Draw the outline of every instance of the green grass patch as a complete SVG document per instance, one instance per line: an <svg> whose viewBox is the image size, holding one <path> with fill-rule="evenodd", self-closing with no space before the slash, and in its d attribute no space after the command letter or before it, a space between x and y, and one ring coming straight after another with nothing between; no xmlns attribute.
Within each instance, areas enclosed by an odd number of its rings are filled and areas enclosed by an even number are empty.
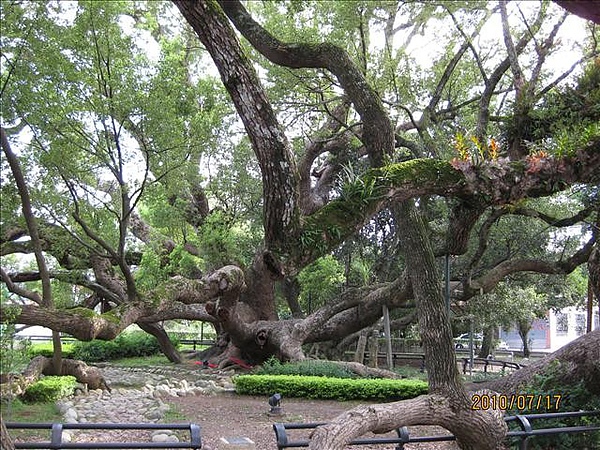
<svg viewBox="0 0 600 450"><path fill-rule="evenodd" d="M399 375L404 378L417 379L427 381L427 374L419 369L411 366L401 366L393 368L393 372Z"/></svg>
<svg viewBox="0 0 600 450"><path fill-rule="evenodd" d="M190 418L180 411L180 409L170 403L169 409L165 414L162 420L166 423L188 422L192 419Z"/></svg>
<svg viewBox="0 0 600 450"><path fill-rule="evenodd" d="M54 349L52 342L37 342L31 344L27 351L29 358L32 358L38 356L52 357ZM63 343L61 346L63 358L71 358L73 354L74 344L70 343Z"/></svg>
<svg viewBox="0 0 600 450"><path fill-rule="evenodd" d="M281 375L240 375L233 378L236 390L239 394L252 395L271 395L277 392L287 397L318 399L334 399L343 401L359 399L363 400L384 400L389 401L413 398L428 392L428 384L422 380L404 379L363 379L333 378L313 376Z"/></svg>
<svg viewBox="0 0 600 450"><path fill-rule="evenodd" d="M61 422L62 418L59 410L54 402L27 404L18 399L8 402L2 401L2 411L3 419L7 422L30 423L52 423ZM12 439L23 442L40 441L50 441L50 430L10 430L9 433Z"/></svg>
<svg viewBox="0 0 600 450"><path fill-rule="evenodd" d="M10 402L2 401L2 412L4 420L8 422L31 422L35 423L56 422L61 420L61 414L54 402L30 403L26 403L19 399L15 399Z"/></svg>

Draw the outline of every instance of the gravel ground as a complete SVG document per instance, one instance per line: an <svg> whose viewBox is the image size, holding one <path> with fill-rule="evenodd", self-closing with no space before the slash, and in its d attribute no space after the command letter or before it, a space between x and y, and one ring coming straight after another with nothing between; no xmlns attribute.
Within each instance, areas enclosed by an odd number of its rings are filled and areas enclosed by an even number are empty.
<svg viewBox="0 0 600 450"><path fill-rule="evenodd" d="M231 449L220 440L224 438L247 437L255 443L257 450L277 450L273 422L326 422L360 403L317 400L295 399L282 399L283 416L275 417L269 414L270 410L266 397L240 396L229 390L232 388L228 374L214 374L201 371L194 367L178 370L167 368L128 370L116 367L103 367L104 373L113 389L111 394L91 391L87 394L60 402L64 423L84 422L107 423L156 423L191 422L200 425L203 445L202 450L224 450ZM96 430L69 432L62 437L68 442L146 442L155 441L156 433L148 430ZM405 450L455 450L456 446L451 442L405 444ZM449 434L439 427L409 427L411 436L428 436ZM395 450L395 444L352 446L353 450ZM307 439L309 431L289 431L290 439ZM17 441L47 441L49 437L21 436ZM178 431L170 435L181 440L189 440L189 433ZM171 412L166 417L163 412L170 408Z"/></svg>
<svg viewBox="0 0 600 450"><path fill-rule="evenodd" d="M266 398L229 394L175 398L168 401L177 411L202 427L203 450L224 450L225 446L219 440L224 437L247 437L255 442L257 450L276 450L277 446L273 427L273 422L308 422L329 421L341 413L359 404L358 402L341 402L320 400L284 399L282 403L284 417L273 417L268 414L270 409ZM456 450L456 446L449 442L410 444L405 445L405 450ZM449 434L439 427L412 427L408 430L416 436ZM390 445L352 446L354 450L395 450L395 444ZM307 433L296 431L303 434L289 434L295 439L301 439Z"/></svg>

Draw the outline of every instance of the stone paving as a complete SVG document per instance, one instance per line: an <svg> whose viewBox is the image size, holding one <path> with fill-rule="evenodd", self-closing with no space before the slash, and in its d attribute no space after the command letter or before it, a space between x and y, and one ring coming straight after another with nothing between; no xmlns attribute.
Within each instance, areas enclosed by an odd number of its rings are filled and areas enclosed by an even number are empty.
<svg viewBox="0 0 600 450"><path fill-rule="evenodd" d="M164 401L169 397L178 397L194 395L208 395L234 390L230 378L231 372L213 373L205 373L200 370L166 367L146 368L127 368L105 365L102 369L103 374L112 391L92 390L86 392L83 388L74 397L59 401L57 405L63 417L63 423L165 423L165 416L170 408ZM168 430L64 430L63 435L63 442L119 442L128 441L147 442L179 442L178 433Z"/></svg>

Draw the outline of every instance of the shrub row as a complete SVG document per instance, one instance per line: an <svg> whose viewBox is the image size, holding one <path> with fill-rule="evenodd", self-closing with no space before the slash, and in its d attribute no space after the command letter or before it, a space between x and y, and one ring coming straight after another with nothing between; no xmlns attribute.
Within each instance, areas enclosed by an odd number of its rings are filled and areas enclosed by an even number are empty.
<svg viewBox="0 0 600 450"><path fill-rule="evenodd" d="M348 400L359 399L372 400L377 399L382 400L399 400L413 398L428 392L428 386L426 382L420 380L402 379L362 379L332 378L313 376L279 375L240 375L233 378L236 390L239 394L269 396L277 392L286 397L298 397L302 398Z"/></svg>
<svg viewBox="0 0 600 450"><path fill-rule="evenodd" d="M72 358L79 359L88 362L98 362L131 357L149 356L161 353L158 342L155 337L142 331L136 331L119 335L118 337L111 341L94 340L86 342L78 342L73 345ZM177 346L178 342L172 342Z"/></svg>
<svg viewBox="0 0 600 450"><path fill-rule="evenodd" d="M77 382L75 376L46 376L28 387L23 395L23 400L32 403L36 402L43 403L52 402L73 394Z"/></svg>
<svg viewBox="0 0 600 450"><path fill-rule="evenodd" d="M321 360L306 360L294 362L282 363L277 359L273 357L266 361L264 364L254 371L254 374L263 375L291 375L314 376L319 376L339 378L359 378L356 374L334 362Z"/></svg>
<svg viewBox="0 0 600 450"><path fill-rule="evenodd" d="M88 362L98 362L131 357L139 357L155 355L161 352L158 342L155 337L142 331L134 331L125 333L120 335L112 341L94 340L85 342L79 341L72 344L68 343L63 343L62 348L62 354L64 358L68 358L79 359ZM36 343L31 345L27 350L27 354L29 358L41 355L47 357L52 357L53 353L53 347L51 342L46 343ZM180 344L178 339L170 339L176 347Z"/></svg>

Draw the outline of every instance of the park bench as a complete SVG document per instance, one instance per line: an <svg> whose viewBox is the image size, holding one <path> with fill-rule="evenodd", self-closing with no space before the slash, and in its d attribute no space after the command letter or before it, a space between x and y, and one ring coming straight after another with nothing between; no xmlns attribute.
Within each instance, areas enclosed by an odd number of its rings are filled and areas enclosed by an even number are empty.
<svg viewBox="0 0 600 450"><path fill-rule="evenodd" d="M484 373L487 373L489 367L501 367L503 371L507 369L517 370L523 367L518 363L508 361L498 360L483 358L473 358L473 366L483 366ZM470 364L472 360L468 357L464 357L462 360L462 366L463 374L466 374Z"/></svg>
<svg viewBox="0 0 600 450"><path fill-rule="evenodd" d="M46 429L50 431L50 441L40 442L15 442L15 449L168 449L183 448L200 450L202 446L201 439L200 426L196 424L140 424L118 423L77 423L73 424L51 423L20 423L6 422L6 429ZM173 442L63 442L62 438L63 430L188 430L191 438L187 441Z"/></svg>
<svg viewBox="0 0 600 450"><path fill-rule="evenodd" d="M504 419L508 423L513 422L517 423L521 430L509 431L507 437L512 441L517 443L519 450L528 450L531 439L536 436L570 433L600 432L600 425L591 425L556 427L550 427L534 429L532 423L538 420L559 419L578 417L600 417L600 411L579 411L577 412L551 413L509 416ZM402 427L395 430L396 436L387 436L357 439L350 442L349 445L374 445L397 444L396 450L404 450L404 444L415 443L450 441L456 440L453 435L426 436L411 436L407 427ZM278 449L309 447L309 440L307 435L294 439L288 434L288 430L311 430L327 423L323 422L315 422L311 423L274 423L273 427L276 437Z"/></svg>

